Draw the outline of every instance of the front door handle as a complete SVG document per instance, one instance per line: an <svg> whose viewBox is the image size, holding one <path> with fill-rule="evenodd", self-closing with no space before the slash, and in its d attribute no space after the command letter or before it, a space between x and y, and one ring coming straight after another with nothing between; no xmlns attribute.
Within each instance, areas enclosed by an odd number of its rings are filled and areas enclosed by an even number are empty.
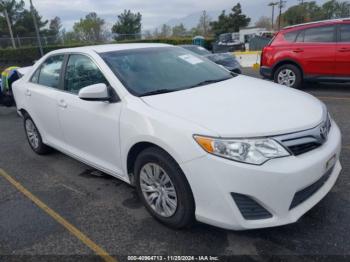
<svg viewBox="0 0 350 262"><path fill-rule="evenodd" d="M292 51L295 53L300 53L304 51L304 50L300 48L297 48Z"/></svg>
<svg viewBox="0 0 350 262"><path fill-rule="evenodd" d="M342 52L350 52L350 48L341 48L337 51Z"/></svg>
<svg viewBox="0 0 350 262"><path fill-rule="evenodd" d="M67 108L67 103L62 99L61 99L58 104L59 107L63 108Z"/></svg>
<svg viewBox="0 0 350 262"><path fill-rule="evenodd" d="M27 96L31 96L31 93L29 89L26 89L25 95Z"/></svg>

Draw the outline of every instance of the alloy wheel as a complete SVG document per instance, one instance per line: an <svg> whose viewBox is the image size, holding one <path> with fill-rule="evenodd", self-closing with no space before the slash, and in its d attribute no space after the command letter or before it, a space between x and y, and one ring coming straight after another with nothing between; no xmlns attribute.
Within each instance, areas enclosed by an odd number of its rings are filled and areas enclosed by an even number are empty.
<svg viewBox="0 0 350 262"><path fill-rule="evenodd" d="M39 134L37 129L35 125L31 119L27 119L25 123L26 131L27 136L30 144L34 149L37 149L39 146Z"/></svg>
<svg viewBox="0 0 350 262"><path fill-rule="evenodd" d="M177 194L174 185L169 176L158 164L152 163L148 163L142 167L140 173L140 184L143 195L148 205L159 215L165 217L170 217L175 214L178 205L177 200Z"/></svg>
<svg viewBox="0 0 350 262"><path fill-rule="evenodd" d="M294 85L296 81L296 75L292 70L288 69L284 69L279 72L277 80L279 84L281 84L290 87L294 86Z"/></svg>

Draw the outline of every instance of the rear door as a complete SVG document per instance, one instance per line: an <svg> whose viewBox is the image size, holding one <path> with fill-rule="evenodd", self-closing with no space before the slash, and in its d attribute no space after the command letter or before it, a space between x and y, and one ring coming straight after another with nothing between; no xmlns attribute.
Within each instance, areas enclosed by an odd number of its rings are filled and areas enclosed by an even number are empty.
<svg viewBox="0 0 350 262"><path fill-rule="evenodd" d="M301 63L306 77L323 76L333 76L335 73L335 69L336 37L336 27L333 25L328 25L326 26L322 26L309 28L302 31L298 35L292 51Z"/></svg>
<svg viewBox="0 0 350 262"><path fill-rule="evenodd" d="M338 24L338 38L336 54L336 71L335 75L339 77L350 77L350 23L346 23L342 24Z"/></svg>
<svg viewBox="0 0 350 262"><path fill-rule="evenodd" d="M89 56L82 54L71 54L68 58L63 81L65 92L60 93L58 99L59 105L58 112L60 121L64 135L65 143L65 149L70 153L77 156L81 159L87 161L105 171L115 173L118 175L122 174L120 155L119 126L119 118L122 106L122 102L109 102L89 101L81 100L78 95L80 89L93 84L104 83L109 87L109 83L95 62Z"/></svg>
<svg viewBox="0 0 350 262"><path fill-rule="evenodd" d="M43 137L44 142L54 146L59 146L63 140L63 134L59 123L57 111L57 98L62 91L63 88L61 84L61 75L64 59L64 54L60 55L55 55L48 57L34 73L26 85L24 90L26 99L27 111L33 119Z"/></svg>

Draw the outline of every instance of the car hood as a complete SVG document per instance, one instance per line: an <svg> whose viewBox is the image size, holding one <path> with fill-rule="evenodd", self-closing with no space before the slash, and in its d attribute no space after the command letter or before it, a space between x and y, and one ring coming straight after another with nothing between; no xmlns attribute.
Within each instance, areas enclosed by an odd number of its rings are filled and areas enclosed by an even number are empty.
<svg viewBox="0 0 350 262"><path fill-rule="evenodd" d="M252 137L277 135L295 132L312 128L321 123L324 118L325 111L324 104L314 97L303 92L282 86L269 82L245 76L238 76L228 80L217 83L186 90L169 93L165 94L142 97L143 101L153 108L195 123L223 137Z"/></svg>

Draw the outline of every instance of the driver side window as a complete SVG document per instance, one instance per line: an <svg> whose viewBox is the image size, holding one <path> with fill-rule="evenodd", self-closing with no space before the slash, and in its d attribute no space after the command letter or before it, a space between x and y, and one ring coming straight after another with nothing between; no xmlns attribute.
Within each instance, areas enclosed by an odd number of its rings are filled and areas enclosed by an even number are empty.
<svg viewBox="0 0 350 262"><path fill-rule="evenodd" d="M70 92L76 94L80 91L79 90L87 86L100 83L104 83L108 86L108 82L105 78L102 73L93 61L89 58L83 55L75 54L71 54L69 58L66 70L64 83L65 85L65 89Z"/></svg>

